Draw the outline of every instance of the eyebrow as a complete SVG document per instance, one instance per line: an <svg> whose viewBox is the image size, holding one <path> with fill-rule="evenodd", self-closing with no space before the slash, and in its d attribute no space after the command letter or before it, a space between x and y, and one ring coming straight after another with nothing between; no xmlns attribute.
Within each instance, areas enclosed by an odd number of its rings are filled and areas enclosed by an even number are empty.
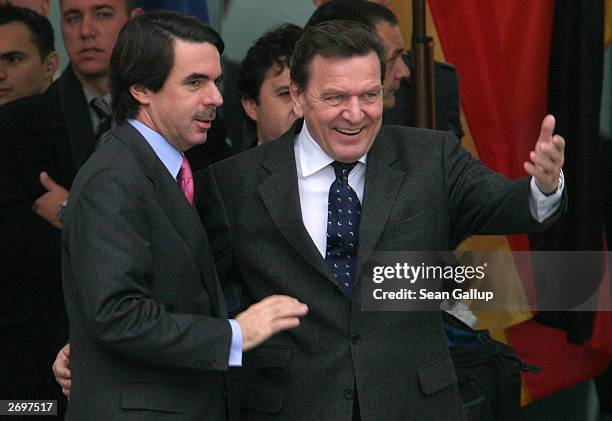
<svg viewBox="0 0 612 421"><path fill-rule="evenodd" d="M0 58L2 59L16 57L23 57L27 56L27 53L24 51L16 50L12 50L14 51L9 51L1 53L0 54Z"/></svg>
<svg viewBox="0 0 612 421"><path fill-rule="evenodd" d="M363 89L356 93L351 93L343 89L337 88L331 88L327 90L321 91L320 96L322 97L330 95L346 95L350 96L355 95L360 95L364 93L375 91L379 91L381 89L381 85L377 84L378 85L372 85Z"/></svg>
<svg viewBox="0 0 612 421"><path fill-rule="evenodd" d="M91 7L91 9L95 12L105 9L110 9L114 11L115 7L109 4L99 4ZM80 9L76 8L66 9L62 14L62 17L64 17L71 14L81 14L84 12Z"/></svg>
<svg viewBox="0 0 612 421"><path fill-rule="evenodd" d="M200 73L193 73L183 79L184 82L187 83L196 80L211 80L212 78L208 75ZM218 78L214 80L219 82L223 79L223 75L222 75Z"/></svg>
<svg viewBox="0 0 612 421"><path fill-rule="evenodd" d="M62 12L62 17L64 17L71 14L80 14L82 13L81 10L74 8L70 9L68 9Z"/></svg>
<svg viewBox="0 0 612 421"><path fill-rule="evenodd" d="M400 56L400 55L404 53L404 48L399 48L395 50L394 50L390 56L389 55L389 60L394 59L395 59Z"/></svg>

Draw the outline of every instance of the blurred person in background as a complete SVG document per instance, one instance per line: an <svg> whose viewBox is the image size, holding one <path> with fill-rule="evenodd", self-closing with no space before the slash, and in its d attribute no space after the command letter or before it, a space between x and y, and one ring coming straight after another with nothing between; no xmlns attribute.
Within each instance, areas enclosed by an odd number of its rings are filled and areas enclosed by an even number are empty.
<svg viewBox="0 0 612 421"><path fill-rule="evenodd" d="M10 6L0 6L0 106L17 99L42 93L49 87L58 68L59 59L55 50L53 30L47 18L29 9Z"/></svg>

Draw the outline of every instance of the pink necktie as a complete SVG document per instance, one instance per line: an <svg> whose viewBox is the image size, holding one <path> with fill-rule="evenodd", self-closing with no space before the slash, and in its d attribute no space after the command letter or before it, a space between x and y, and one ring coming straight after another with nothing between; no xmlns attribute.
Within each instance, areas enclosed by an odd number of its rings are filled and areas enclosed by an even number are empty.
<svg viewBox="0 0 612 421"><path fill-rule="evenodd" d="M179 186L183 192L187 200L191 204L193 204L194 198L194 184L192 172L187 158L183 155L183 160L177 177Z"/></svg>

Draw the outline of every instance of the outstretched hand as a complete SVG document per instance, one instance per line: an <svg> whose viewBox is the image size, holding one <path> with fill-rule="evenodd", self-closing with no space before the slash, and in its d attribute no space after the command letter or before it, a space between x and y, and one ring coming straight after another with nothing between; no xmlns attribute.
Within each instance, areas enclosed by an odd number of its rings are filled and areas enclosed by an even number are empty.
<svg viewBox="0 0 612 421"><path fill-rule="evenodd" d="M537 186L542 193L548 195L553 193L558 189L560 175L564 162L564 154L565 142L562 136L557 135L553 135L555 126L555 118L551 115L547 115L542 122L540 134L536 143L534 150L530 152L529 159L531 160L524 163L524 169L533 177Z"/></svg>

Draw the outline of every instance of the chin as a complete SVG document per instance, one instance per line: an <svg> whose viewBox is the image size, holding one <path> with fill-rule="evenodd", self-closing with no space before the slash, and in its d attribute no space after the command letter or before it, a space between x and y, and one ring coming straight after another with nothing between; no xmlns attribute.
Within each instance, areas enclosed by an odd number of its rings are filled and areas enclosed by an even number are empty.
<svg viewBox="0 0 612 421"><path fill-rule="evenodd" d="M90 63L82 63L76 66L77 71L82 74L86 76L90 76L92 77L104 75L106 74L107 68L104 66L89 62Z"/></svg>
<svg viewBox="0 0 612 421"><path fill-rule="evenodd" d="M207 132L204 133L199 135L200 136L195 137L193 142L192 142L194 146L197 145L205 143L207 139Z"/></svg>
<svg viewBox="0 0 612 421"><path fill-rule="evenodd" d="M350 151L340 151L334 154L335 158L334 159L341 162L350 163L358 161L365 153L365 152L358 151L360 152Z"/></svg>

